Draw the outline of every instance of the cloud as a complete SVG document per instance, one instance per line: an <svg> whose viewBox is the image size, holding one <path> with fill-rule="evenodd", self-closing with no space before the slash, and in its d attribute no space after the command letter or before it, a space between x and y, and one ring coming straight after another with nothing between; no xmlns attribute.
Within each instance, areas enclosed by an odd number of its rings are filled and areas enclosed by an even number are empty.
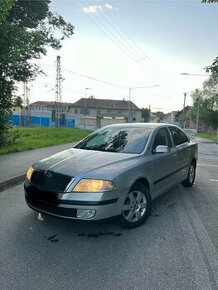
<svg viewBox="0 0 218 290"><path fill-rule="evenodd" d="M96 13L101 10L102 10L102 6L98 5L93 5L95 6L91 6L83 7L82 11L83 9L83 13L84 12L88 14L89 13Z"/></svg>
<svg viewBox="0 0 218 290"><path fill-rule="evenodd" d="M112 10L113 8L113 6L107 3L106 2L105 7Z"/></svg>

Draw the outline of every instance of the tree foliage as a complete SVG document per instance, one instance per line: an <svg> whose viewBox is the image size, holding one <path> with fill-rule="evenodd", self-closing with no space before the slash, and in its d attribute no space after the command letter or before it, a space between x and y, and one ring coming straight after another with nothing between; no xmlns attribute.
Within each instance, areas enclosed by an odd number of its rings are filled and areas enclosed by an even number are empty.
<svg viewBox="0 0 218 290"><path fill-rule="evenodd" d="M197 89L191 94L193 101L193 105L191 113L192 117L192 119L196 121L197 117L197 116L198 104L199 106L199 119L200 123L204 124L207 126L213 127L215 129L217 128L218 120L218 87L217 78L213 76L212 75L209 79L204 82L202 90Z"/></svg>
<svg viewBox="0 0 218 290"><path fill-rule="evenodd" d="M151 111L149 111L151 110L147 108L143 108L141 109L142 117L144 120L144 122L149 122L150 118Z"/></svg>
<svg viewBox="0 0 218 290"><path fill-rule="evenodd" d="M218 3L218 0L202 0L202 3L209 3L207 4L214 3Z"/></svg>
<svg viewBox="0 0 218 290"><path fill-rule="evenodd" d="M216 57L213 62L210 66L206 67L206 72L209 72L214 76L218 78L218 57Z"/></svg>
<svg viewBox="0 0 218 290"><path fill-rule="evenodd" d="M165 115L163 112L159 111L157 111L156 114L157 118L157 122L159 123L163 122Z"/></svg>
<svg viewBox="0 0 218 290"><path fill-rule="evenodd" d="M15 88L15 82L26 81L34 79L37 74L41 72L39 67L33 62L34 59L38 59L47 53L47 48L50 47L57 49L61 49L61 43L64 38L72 35L74 28L70 23L68 23L59 15L50 11L50 0L40 0L36 1L28 0L0 0L0 71L0 138L2 138L2 134L9 126L9 121L10 109L13 103L12 99Z"/></svg>
<svg viewBox="0 0 218 290"><path fill-rule="evenodd" d="M211 73L215 76L218 77L218 57L216 57L211 65L205 68L206 70L206 72L210 72ZM218 0L202 0L202 3L210 4L211 3L218 3Z"/></svg>
<svg viewBox="0 0 218 290"><path fill-rule="evenodd" d="M13 98L13 106L16 107L23 108L23 99L19 96L17 96Z"/></svg>

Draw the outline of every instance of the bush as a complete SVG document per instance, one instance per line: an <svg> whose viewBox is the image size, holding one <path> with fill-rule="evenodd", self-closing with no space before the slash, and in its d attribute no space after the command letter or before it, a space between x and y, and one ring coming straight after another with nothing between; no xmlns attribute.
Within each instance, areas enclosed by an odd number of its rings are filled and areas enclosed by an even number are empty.
<svg viewBox="0 0 218 290"><path fill-rule="evenodd" d="M9 147L18 143L19 141L19 137L20 139L21 135L19 131L19 129L14 129L13 131L9 130L3 133L1 138L0 141L0 147L4 148Z"/></svg>

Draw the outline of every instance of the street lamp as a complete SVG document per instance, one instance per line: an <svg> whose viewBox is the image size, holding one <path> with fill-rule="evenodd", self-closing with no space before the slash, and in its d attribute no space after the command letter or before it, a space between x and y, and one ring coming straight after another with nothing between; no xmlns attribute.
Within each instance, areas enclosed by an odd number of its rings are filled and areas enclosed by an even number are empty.
<svg viewBox="0 0 218 290"><path fill-rule="evenodd" d="M179 73L182 75L187 75L190 76L188 75L193 76L211 76L207 74L196 74L188 73L184 72L186 73Z"/></svg>
<svg viewBox="0 0 218 290"><path fill-rule="evenodd" d="M85 88L85 92L84 96L85 94L84 108L84 129L86 129L86 113L87 109L86 102L86 96L87 90L91 90L93 88L87 88L89 87Z"/></svg>
<svg viewBox="0 0 218 290"><path fill-rule="evenodd" d="M159 84L155 85L148 86L136 87L130 87L129 90L129 98L128 113L128 122L130 122L130 105L131 97L131 93L133 89L137 89L150 88L160 86Z"/></svg>
<svg viewBox="0 0 218 290"><path fill-rule="evenodd" d="M185 128L185 110L186 98L187 94L185 91L184 96L183 110L182 123L182 128Z"/></svg>

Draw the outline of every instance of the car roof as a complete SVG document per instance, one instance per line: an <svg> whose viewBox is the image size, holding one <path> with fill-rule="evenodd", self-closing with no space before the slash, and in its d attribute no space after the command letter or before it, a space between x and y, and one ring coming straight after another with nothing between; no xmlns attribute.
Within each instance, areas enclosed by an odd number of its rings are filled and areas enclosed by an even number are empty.
<svg viewBox="0 0 218 290"><path fill-rule="evenodd" d="M107 127L114 127L123 128L121 127L127 128L127 127L129 128L134 127L132 128L141 127L152 129L154 129L158 127L167 126L171 126L178 127L172 124L162 123L122 123L120 124L114 124L106 126Z"/></svg>

